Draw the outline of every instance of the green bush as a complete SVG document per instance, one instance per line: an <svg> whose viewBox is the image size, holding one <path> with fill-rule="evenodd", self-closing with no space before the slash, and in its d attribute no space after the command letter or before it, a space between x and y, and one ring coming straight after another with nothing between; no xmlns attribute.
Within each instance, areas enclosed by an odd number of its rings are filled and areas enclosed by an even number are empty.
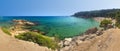
<svg viewBox="0 0 120 51"><path fill-rule="evenodd" d="M3 32L9 35L11 35L11 33L10 33L8 28L3 27L1 28Z"/></svg>
<svg viewBox="0 0 120 51"><path fill-rule="evenodd" d="M115 26L119 28L120 28L120 12L116 12L115 20L116 20Z"/></svg>
<svg viewBox="0 0 120 51"><path fill-rule="evenodd" d="M118 22L116 22L115 25L116 27L120 28L120 23Z"/></svg>
<svg viewBox="0 0 120 51"><path fill-rule="evenodd" d="M105 20L101 21L100 26L101 28L102 26L105 30L109 24L112 24L112 21L110 20L103 19Z"/></svg>
<svg viewBox="0 0 120 51"><path fill-rule="evenodd" d="M49 37L42 35L38 33L32 32L28 32L26 33L20 34L16 36L15 37L22 40L29 41L36 43L43 46L47 46L47 47L52 49L56 49L60 46L57 45L57 42L56 42L52 39Z"/></svg>

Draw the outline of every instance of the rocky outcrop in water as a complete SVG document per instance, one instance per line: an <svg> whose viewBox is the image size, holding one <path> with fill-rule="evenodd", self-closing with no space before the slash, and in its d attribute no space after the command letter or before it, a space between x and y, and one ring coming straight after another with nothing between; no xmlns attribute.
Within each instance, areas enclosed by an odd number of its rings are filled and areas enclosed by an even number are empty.
<svg viewBox="0 0 120 51"><path fill-rule="evenodd" d="M11 31L10 31L12 35L12 36L21 34L22 33L29 32L30 31L39 33L44 34L46 33L42 32L39 32L41 31L34 29L36 30L31 30L31 27L37 25L35 23L25 20L18 20L14 19L13 22L14 26L13 24L13 27L11 27Z"/></svg>
<svg viewBox="0 0 120 51"><path fill-rule="evenodd" d="M14 20L12 21L20 25L31 25L29 26L37 25L35 23L24 20Z"/></svg>
<svg viewBox="0 0 120 51"><path fill-rule="evenodd" d="M4 33L1 29L0 27L0 51L53 51L53 50L43 46L39 46L38 44L31 42L27 41L19 40Z"/></svg>

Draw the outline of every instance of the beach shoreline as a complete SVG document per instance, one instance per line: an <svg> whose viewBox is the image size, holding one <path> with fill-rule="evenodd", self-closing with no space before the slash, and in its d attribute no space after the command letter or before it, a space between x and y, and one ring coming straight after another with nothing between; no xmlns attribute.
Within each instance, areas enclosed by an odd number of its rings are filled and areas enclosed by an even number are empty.
<svg viewBox="0 0 120 51"><path fill-rule="evenodd" d="M104 30L102 31L102 33L101 33L101 30L98 30L96 28L94 28L88 31L88 33L85 33L83 35L79 35L71 38L66 38L60 42L59 44L61 48L60 51L110 51L110 50L113 50L113 51L115 50L118 51L117 47L120 47L120 46L117 46L117 45L120 45L120 43L119 40L120 38L119 38L120 35L119 34L120 33L120 29L117 29L117 28L110 28L110 29ZM37 44L32 42L24 41L23 40L19 40L6 34L0 29L0 40L4 42L0 42L0 44L1 45L0 48L2 48L2 49L0 49L1 51L8 51L8 49L9 49L9 51L16 51L16 50L19 51L20 50L21 51L22 50L22 51L27 51L30 50L30 51L37 51L42 49L42 51L51 51L51 49L49 49L47 47L40 46ZM96 21L101 22L102 20L107 19L107 20L112 20L113 21L111 18L104 18L104 17L96 17L92 19L96 20ZM94 29L95 29L95 32L97 32L97 33L89 33L89 31L91 31L91 30L94 31ZM6 47L6 44L8 45L8 47ZM12 43L9 45L9 42ZM27 47L27 46L31 46L31 47ZM21 47L19 49L17 47ZM22 45L19 45L19 44L22 44ZM14 48L11 48L13 46ZM6 50L6 48L9 48ZM33 49L36 49L36 50L33 50ZM14 45L13 43L15 43ZM114 47L116 47L115 49ZM24 48L26 48L25 50ZM4 41L4 40L6 40ZM16 42L16 41L18 41ZM26 44L26 43L28 43ZM16 46L16 45L18 45ZM116 45L114 46L114 45ZM23 47L25 47L23 48ZM37 48L37 49L36 49ZM32 49L32 50L31 50Z"/></svg>

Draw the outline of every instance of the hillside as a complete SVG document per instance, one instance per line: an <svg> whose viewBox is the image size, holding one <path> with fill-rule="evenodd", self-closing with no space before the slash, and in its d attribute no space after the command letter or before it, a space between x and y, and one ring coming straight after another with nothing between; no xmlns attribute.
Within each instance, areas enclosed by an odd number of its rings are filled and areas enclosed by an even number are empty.
<svg viewBox="0 0 120 51"><path fill-rule="evenodd" d="M102 9L104 10L99 10L87 11L78 12L73 15L73 16L78 17L86 17L84 18L89 17L115 17L117 12L120 12L120 9Z"/></svg>
<svg viewBox="0 0 120 51"><path fill-rule="evenodd" d="M15 38L8 35L2 32L1 28L0 31L0 51L52 51L46 47L40 46L34 43L20 40L16 39Z"/></svg>
<svg viewBox="0 0 120 51"><path fill-rule="evenodd" d="M119 42L120 37L118 36L120 36L119 32L120 34L120 29L110 29L106 31L105 32L100 38L100 39L95 42L89 49L89 51L119 51L120 49L120 45L119 47L120 43L120 40Z"/></svg>
<svg viewBox="0 0 120 51"><path fill-rule="evenodd" d="M110 29L109 29L103 32L103 35L99 36L96 37L90 40L85 41L81 41L77 40L79 42L75 45L76 44L72 44L72 47L71 45L69 46L64 47L62 50L63 51L119 51L120 49L120 45L119 47L120 43L120 40L119 42L120 37L118 36L120 36L119 32L120 34L120 29L114 28ZM75 40L74 39L74 41L75 41Z"/></svg>

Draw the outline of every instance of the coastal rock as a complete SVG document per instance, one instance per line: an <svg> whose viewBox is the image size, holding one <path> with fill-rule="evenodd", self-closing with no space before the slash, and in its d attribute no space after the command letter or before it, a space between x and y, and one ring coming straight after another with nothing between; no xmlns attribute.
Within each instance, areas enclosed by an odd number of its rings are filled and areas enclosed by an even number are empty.
<svg viewBox="0 0 120 51"><path fill-rule="evenodd" d="M85 40L90 40L94 38L95 36L96 38L96 34L92 34L88 36L88 38L87 36Z"/></svg>
<svg viewBox="0 0 120 51"><path fill-rule="evenodd" d="M70 42L71 41L64 41L64 46L69 46Z"/></svg>
<svg viewBox="0 0 120 51"><path fill-rule="evenodd" d="M10 32L12 35L12 36L21 34L22 33L29 32L31 30L27 29L31 26L36 25L34 23L24 20L15 20L14 18L13 23L14 21L13 25L14 24L13 28L12 26ZM40 32L38 30L34 30L34 32Z"/></svg>
<svg viewBox="0 0 120 51"><path fill-rule="evenodd" d="M64 43L63 41L63 46L69 46L71 41L72 41L72 38L65 38Z"/></svg>
<svg viewBox="0 0 120 51"><path fill-rule="evenodd" d="M78 37L81 41L85 41L88 36L89 38L89 35L83 35L85 36Z"/></svg>
<svg viewBox="0 0 120 51"><path fill-rule="evenodd" d="M63 48L59 51L71 51L69 49L71 48L68 46L67 46Z"/></svg>
<svg viewBox="0 0 120 51"><path fill-rule="evenodd" d="M26 22L26 26L27 25L33 26L37 24L30 22Z"/></svg>
<svg viewBox="0 0 120 51"><path fill-rule="evenodd" d="M93 34L97 32L98 30L98 28L96 27L92 28L91 28L86 31L85 34Z"/></svg>
<svg viewBox="0 0 120 51"><path fill-rule="evenodd" d="M66 41L72 41L72 38L65 38Z"/></svg>
<svg viewBox="0 0 120 51"><path fill-rule="evenodd" d="M63 41L59 41L61 42L57 44L61 47L63 47L64 43L63 45Z"/></svg>
<svg viewBox="0 0 120 51"><path fill-rule="evenodd" d="M103 34L103 30L98 30L96 33L97 36L99 36Z"/></svg>
<svg viewBox="0 0 120 51"><path fill-rule="evenodd" d="M80 40L76 40L76 44L78 45L82 43L83 41Z"/></svg>
<svg viewBox="0 0 120 51"><path fill-rule="evenodd" d="M36 24L25 20L15 20L15 19L12 21L19 25L28 25L32 26Z"/></svg>

